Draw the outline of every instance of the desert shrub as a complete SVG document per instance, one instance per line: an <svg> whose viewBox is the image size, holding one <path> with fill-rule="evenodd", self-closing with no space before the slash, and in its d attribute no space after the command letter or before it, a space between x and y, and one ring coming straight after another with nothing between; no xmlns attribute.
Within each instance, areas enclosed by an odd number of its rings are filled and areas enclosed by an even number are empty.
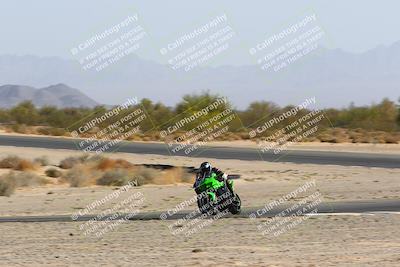
<svg viewBox="0 0 400 267"><path fill-rule="evenodd" d="M19 157L15 156L9 156L5 158L3 158L0 162L0 168L8 168L13 169L17 168L18 165L21 159Z"/></svg>
<svg viewBox="0 0 400 267"><path fill-rule="evenodd" d="M239 135L241 139L247 140L250 139L250 136L248 132L239 132L238 135Z"/></svg>
<svg viewBox="0 0 400 267"><path fill-rule="evenodd" d="M333 143L337 140L329 133L323 133L319 134L317 138L322 142L328 142Z"/></svg>
<svg viewBox="0 0 400 267"><path fill-rule="evenodd" d="M46 179L43 178L33 173L27 172L16 172L12 171L4 175L0 176L0 195L5 196L9 196L14 192L17 187L23 187L41 185L47 183Z"/></svg>
<svg viewBox="0 0 400 267"><path fill-rule="evenodd" d="M89 178L85 173L82 168L81 168L77 166L73 166L68 172L67 171L63 177L70 185L72 187L80 187L89 185Z"/></svg>
<svg viewBox="0 0 400 267"><path fill-rule="evenodd" d="M19 164L15 170L25 171L30 170L34 170L35 168L35 166L31 161L23 159L19 162Z"/></svg>
<svg viewBox="0 0 400 267"><path fill-rule="evenodd" d="M7 168L15 170L19 170L24 171L29 170L33 170L35 169L35 165L30 161L25 159L20 158L16 156L9 156L5 158L4 157L1 161L0 159L0 168Z"/></svg>
<svg viewBox="0 0 400 267"><path fill-rule="evenodd" d="M33 162L36 164L37 164L41 166L47 166L49 165L49 161L47 157L46 156L42 156L42 157L35 158Z"/></svg>
<svg viewBox="0 0 400 267"><path fill-rule="evenodd" d="M380 135L375 133L375 134L371 132L367 132L366 130L360 128L353 130L349 130L349 134L350 138L352 141L352 143L383 143L383 137Z"/></svg>
<svg viewBox="0 0 400 267"><path fill-rule="evenodd" d="M196 94L186 95L182 97L182 101L176 104L174 111L176 114L180 114L179 117L181 118L185 117L189 117L193 115L212 104L216 102L221 100L221 96L219 95L212 94L208 92L204 92L200 94ZM216 115L221 113L228 109L232 108L228 100L223 102L219 104L216 108L192 122L185 124L180 130L191 130L196 127L200 124L207 122Z"/></svg>
<svg viewBox="0 0 400 267"><path fill-rule="evenodd" d="M17 123L21 124L34 125L38 122L38 118L39 116L35 107L30 101L24 101L19 104L11 109L10 113L12 117Z"/></svg>
<svg viewBox="0 0 400 267"><path fill-rule="evenodd" d="M9 172L8 176L15 181L17 187L24 187L42 185L47 183L47 180L42 177L39 176L34 173L28 172Z"/></svg>
<svg viewBox="0 0 400 267"><path fill-rule="evenodd" d="M47 169L45 172L45 173L48 177L57 178L62 176L62 172L59 170L55 168L49 168L51 169Z"/></svg>
<svg viewBox="0 0 400 267"><path fill-rule="evenodd" d="M15 192L16 186L15 182L11 179L10 179L6 176L4 175L0 177L0 196L6 196L8 197Z"/></svg>
<svg viewBox="0 0 400 267"><path fill-rule="evenodd" d="M144 120L141 124L141 129L145 132L149 131L150 129L154 128L153 124L154 122L154 125L161 125L168 121L174 117L174 113L172 109L168 107L161 103L154 103L150 100L145 98L141 100L140 106L141 106L145 109L147 114L152 118L150 122L150 120ZM159 138L159 134L158 137L156 138Z"/></svg>
<svg viewBox="0 0 400 267"><path fill-rule="evenodd" d="M216 137L215 140L224 141L229 141L240 140L241 138L237 133L227 132L223 134Z"/></svg>
<svg viewBox="0 0 400 267"><path fill-rule="evenodd" d="M148 136L151 140L152 141L156 141L160 140L161 137L159 132L153 131L148 131L150 132L146 132L146 136Z"/></svg>
<svg viewBox="0 0 400 267"><path fill-rule="evenodd" d="M161 174L161 172L151 168L143 167L139 167L135 173L135 180L137 181L138 185L142 185L152 183L155 179L157 177Z"/></svg>
<svg viewBox="0 0 400 267"><path fill-rule="evenodd" d="M177 167L178 171L179 169L181 173L180 180L180 181L184 183L188 183L192 184L194 182L195 176L194 174L190 173L186 170L180 167Z"/></svg>
<svg viewBox="0 0 400 267"><path fill-rule="evenodd" d="M54 135L58 136L69 134L63 129L85 118L90 114L102 114L108 110L105 106L98 106L94 108L66 108L48 107L37 108L30 102L23 102L11 109L0 109L0 122L14 124L6 130L21 133L40 133L46 135ZM345 108L338 109L332 108L323 110L333 127L350 129L361 128L368 131L382 131L394 133L400 131L400 105L388 99L383 99L381 103L358 107L352 104ZM166 122L178 116L190 116L216 101L220 96L211 94L207 91L197 95L185 95L181 101L173 107L168 107L161 103L154 103L148 99L142 99L140 105L145 108L153 123L148 119L141 123L141 128L145 134L137 133L127 138L127 140L141 140L146 141L161 140L158 132L150 131L154 125L162 125ZM251 102L245 110L235 110L243 125L254 129L263 122L259 119L269 116L275 116L289 110L292 106L282 107L274 103L266 101ZM186 133L183 131L192 129L200 123L207 121L213 116L231 107L228 101L195 122L187 124L181 130L174 133L169 137L176 137ZM236 136L229 133L219 136L216 140L236 140L237 138L246 139L250 138L247 131L240 130ZM366 138L358 136L354 139L347 140L354 142L381 142L394 143L393 137L386 142L384 138L371 136ZM335 138L335 134L331 132L321 138L326 142L344 142L344 137ZM297 115L288 119L287 123L292 122L308 112L302 109ZM91 137L93 132L98 131L98 127L94 127L82 137ZM232 122L230 130L242 128L236 122ZM321 129L329 125L321 121ZM30 125L41 125L35 129ZM267 130L264 136L272 134ZM301 141L310 140L308 138Z"/></svg>
<svg viewBox="0 0 400 267"><path fill-rule="evenodd" d="M180 167L175 167L164 171L161 175L156 176L152 181L153 183L158 184L164 184L185 183L192 183L193 175L189 174L187 171Z"/></svg>
<svg viewBox="0 0 400 267"><path fill-rule="evenodd" d="M88 166L80 164L74 166L69 170L62 176L63 180L69 183L71 187L80 187L87 186L95 184L95 182L99 177L102 174L92 169Z"/></svg>
<svg viewBox="0 0 400 267"><path fill-rule="evenodd" d="M97 163L103 160L104 158L105 160L105 157L101 155L97 154L96 155L90 156L85 155L84 162L93 163Z"/></svg>
<svg viewBox="0 0 400 267"><path fill-rule="evenodd" d="M142 139L142 141L153 141L151 137L148 136L144 136Z"/></svg>
<svg viewBox="0 0 400 267"><path fill-rule="evenodd" d="M119 168L123 168L125 169L134 167L132 166L134 165L125 160L121 159L116 159L104 158L98 161L98 163L97 168L100 170L106 170Z"/></svg>
<svg viewBox="0 0 400 267"><path fill-rule="evenodd" d="M142 141L143 137L143 134L137 133L135 134L134 134L130 136L127 138L125 139L128 141Z"/></svg>
<svg viewBox="0 0 400 267"><path fill-rule="evenodd" d="M381 131L373 131L375 132L371 132L366 135L369 135L371 138L371 143L386 143L385 138L385 132Z"/></svg>
<svg viewBox="0 0 400 267"><path fill-rule="evenodd" d="M352 143L358 143L363 137L363 133L359 132L361 131L355 130L349 130L349 136L352 141Z"/></svg>
<svg viewBox="0 0 400 267"><path fill-rule="evenodd" d="M351 136L349 136L346 129L338 128L335 128L331 129L326 129L317 134L315 137L313 136L308 137L307 140L311 141L320 140L321 142L340 143L352 142Z"/></svg>
<svg viewBox="0 0 400 267"><path fill-rule="evenodd" d="M30 133L29 129L28 128L25 124L15 124L11 125L11 128L13 132L17 133L26 134Z"/></svg>
<svg viewBox="0 0 400 267"><path fill-rule="evenodd" d="M136 179L132 171L129 171L125 169L116 169L114 170L110 170L105 172L102 176L102 177L97 180L97 184L99 185L114 186L122 186L127 184L130 182L136 181Z"/></svg>
<svg viewBox="0 0 400 267"><path fill-rule="evenodd" d="M37 131L38 133L43 135L58 136L64 136L66 133L65 129L61 128L47 127L41 127L37 129Z"/></svg>
<svg viewBox="0 0 400 267"><path fill-rule="evenodd" d="M65 169L70 169L74 167L75 165L80 164L85 162L89 157L88 155L82 155L84 156L73 157L69 157L65 159L60 162L60 168Z"/></svg>
<svg viewBox="0 0 400 267"><path fill-rule="evenodd" d="M96 155L90 156L87 154L85 154L81 156L75 156L69 157L61 161L59 167L63 169L69 169L73 167L78 164L84 164L82 163L93 164L97 164L103 160L105 158L104 157L100 155Z"/></svg>
<svg viewBox="0 0 400 267"><path fill-rule="evenodd" d="M244 111L240 113L240 118L244 125L251 125L259 120L263 117L278 111L279 107L275 104L271 102L263 101L257 101L249 104L248 108Z"/></svg>
<svg viewBox="0 0 400 267"><path fill-rule="evenodd" d="M12 118L8 111L8 110L0 108L0 123L10 123L12 120Z"/></svg>
<svg viewBox="0 0 400 267"><path fill-rule="evenodd" d="M191 183L193 177L186 171L182 168L178 167L173 168L168 170L162 171L151 168L141 166L137 168L125 169L121 168L106 171L97 181L97 185L116 186L120 186L128 184L128 182L136 182L138 186L146 184L162 184L187 183Z"/></svg>
<svg viewBox="0 0 400 267"><path fill-rule="evenodd" d="M392 144L396 144L400 142L400 138L395 136L395 135L386 134L384 137L384 139L385 143Z"/></svg>

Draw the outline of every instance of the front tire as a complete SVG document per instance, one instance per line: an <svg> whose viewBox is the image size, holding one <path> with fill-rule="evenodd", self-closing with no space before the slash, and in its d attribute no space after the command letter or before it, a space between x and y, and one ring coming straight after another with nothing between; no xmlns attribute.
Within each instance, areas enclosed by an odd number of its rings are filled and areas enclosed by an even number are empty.
<svg viewBox="0 0 400 267"><path fill-rule="evenodd" d="M235 193L233 199L233 201L229 208L229 211L233 214L239 214L241 211L241 200L238 194Z"/></svg>
<svg viewBox="0 0 400 267"><path fill-rule="evenodd" d="M198 196L197 202L199 210L202 214L204 214L210 212L212 209L213 211L213 206L211 205L211 201L208 195L206 197L199 195Z"/></svg>

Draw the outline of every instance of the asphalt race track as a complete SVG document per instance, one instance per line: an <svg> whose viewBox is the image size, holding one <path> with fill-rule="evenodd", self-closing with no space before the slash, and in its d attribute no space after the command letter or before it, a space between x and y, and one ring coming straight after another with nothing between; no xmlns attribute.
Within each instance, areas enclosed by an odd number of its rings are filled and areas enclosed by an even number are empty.
<svg viewBox="0 0 400 267"><path fill-rule="evenodd" d="M245 148L213 147L202 147L188 155L182 150L172 153L173 146L169 147L163 143L122 142L115 151L118 152L144 154L150 154L176 156L186 156L221 159L235 159L252 161L257 160L263 160L267 162L288 162L295 163L350 166L360 166L390 168L400 168L400 155L390 155L367 153L333 152L317 151L299 151L291 150L285 151L276 155L271 152L261 153L259 149ZM42 137L18 136L0 135L0 146L32 147L37 148L59 149L78 150L78 142L83 140L64 138Z"/></svg>
<svg viewBox="0 0 400 267"><path fill-rule="evenodd" d="M316 206L318 210L317 214L330 214L353 213L365 213L388 212L400 212L400 200L373 200L369 201L334 202L322 203ZM11 222L73 222L71 215L51 215L49 216L14 216L0 217L0 223ZM276 216L290 206L286 205L284 206L280 206L266 212L261 212L262 207L243 208L241 213L238 215L229 215L223 217L225 218L248 218L253 214L258 218L264 218ZM167 211L162 212L145 212L139 213L129 219L130 221L145 220L160 220L161 215L168 214ZM186 218L193 211L182 211L166 217L167 220L174 220ZM79 216L76 221L88 221L96 216L95 214L91 215ZM303 208L300 207L294 210L292 214ZM119 218L123 218L126 214L121 214ZM108 215L102 218L107 219ZM302 214L308 214L306 212ZM291 214L286 214L287 216ZM249 218L253 219L254 217Z"/></svg>

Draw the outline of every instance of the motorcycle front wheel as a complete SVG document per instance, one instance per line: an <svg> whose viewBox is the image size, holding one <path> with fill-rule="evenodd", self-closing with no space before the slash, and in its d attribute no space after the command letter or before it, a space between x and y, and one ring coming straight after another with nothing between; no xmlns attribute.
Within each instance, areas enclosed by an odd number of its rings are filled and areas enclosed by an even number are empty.
<svg viewBox="0 0 400 267"><path fill-rule="evenodd" d="M232 203L229 208L229 211L233 214L239 214L241 211L241 200L238 194L235 193L233 199Z"/></svg>

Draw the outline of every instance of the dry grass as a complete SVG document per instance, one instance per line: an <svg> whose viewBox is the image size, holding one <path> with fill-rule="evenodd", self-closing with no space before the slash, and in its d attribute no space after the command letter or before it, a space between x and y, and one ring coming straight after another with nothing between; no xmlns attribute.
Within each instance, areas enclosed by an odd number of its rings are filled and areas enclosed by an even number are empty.
<svg viewBox="0 0 400 267"><path fill-rule="evenodd" d="M128 184L128 182L133 181L137 182L138 185L148 184L152 182L155 176L162 172L153 169L142 167L121 168L109 169L105 171L99 170L96 165L92 164L80 164L76 165L62 176L63 180L69 183L71 187L81 187L94 185L119 186Z"/></svg>
<svg viewBox="0 0 400 267"><path fill-rule="evenodd" d="M59 167L63 169L70 169L74 167L76 165L81 164L86 160L88 156L86 155L82 155L84 156L74 157L69 157L61 161Z"/></svg>
<svg viewBox="0 0 400 267"><path fill-rule="evenodd" d="M166 184L187 183L191 183L192 181L192 175L191 175L182 168L180 167L175 167L173 168L168 170L164 170L162 174L157 176L153 179L153 183L156 184L162 184L162 185Z"/></svg>
<svg viewBox="0 0 400 267"><path fill-rule="evenodd" d="M80 187L93 185L116 186L120 186L128 184L130 182L134 182L138 185L153 184L162 184L189 183L191 182L192 178L183 168L173 168L165 171L143 166L137 166L123 159L113 159L102 157L71 157L62 161L60 167L68 168L69 170L62 175L62 180L68 183L73 187Z"/></svg>
<svg viewBox="0 0 400 267"><path fill-rule="evenodd" d="M391 144L395 144L400 142L400 133L394 133L379 131L367 131L363 129L352 129L334 128L332 129L326 129L316 137L322 142L339 143L379 143L384 144L386 143Z"/></svg>
<svg viewBox="0 0 400 267"><path fill-rule="evenodd" d="M127 161L123 159L118 159L102 158L104 159L100 160L97 166L97 169L104 171L108 170L113 169L121 168L126 169L132 168L134 165Z"/></svg>
<svg viewBox="0 0 400 267"><path fill-rule="evenodd" d="M16 186L19 187L29 187L34 186L43 185L47 183L47 180L34 173L30 172L11 172L7 174L6 174L9 178L14 180L16 182Z"/></svg>
<svg viewBox="0 0 400 267"><path fill-rule="evenodd" d="M22 134L32 134L35 132L32 129L32 127L30 127L24 124L14 124L8 129L10 132L14 132Z"/></svg>
<svg viewBox="0 0 400 267"><path fill-rule="evenodd" d="M28 187L42 185L47 183L47 180L33 173L29 172L16 172L12 171L4 175L0 176L0 195L3 196L10 196L13 192L14 194L15 189L19 187Z"/></svg>
<svg viewBox="0 0 400 267"><path fill-rule="evenodd" d="M100 178L101 174L101 172L94 170L92 166L90 165L81 164L77 164L65 173L62 177L63 180L69 183L71 187L81 187L88 186L96 184L96 180Z"/></svg>
<svg viewBox="0 0 400 267"><path fill-rule="evenodd" d="M154 182L157 177L161 177L162 173L161 171L150 168L139 166L141 167L118 168L106 171L102 176L102 177L97 180L97 185L120 186L125 185L131 182L135 182L139 186L141 185L154 183Z"/></svg>
<svg viewBox="0 0 400 267"><path fill-rule="evenodd" d="M130 171L126 169L116 169L114 170L109 170L104 173L96 182L98 185L113 186L122 186L128 184L129 182L133 182L137 180L136 179L133 171Z"/></svg>
<svg viewBox="0 0 400 267"><path fill-rule="evenodd" d="M400 143L400 134L394 134L390 135L385 135L384 138L385 143L390 144L395 144Z"/></svg>
<svg viewBox="0 0 400 267"><path fill-rule="evenodd" d="M91 164L89 165L97 164L105 159L103 156L99 155L90 156L87 154L85 154L81 156L69 157L65 159L60 162L59 167L63 169L70 169L79 164Z"/></svg>
<svg viewBox="0 0 400 267"><path fill-rule="evenodd" d="M42 157L35 158L33 162L36 164L37 164L41 166L48 166L49 164L49 160L46 156L42 156Z"/></svg>
<svg viewBox="0 0 400 267"><path fill-rule="evenodd" d="M153 184L155 180L161 176L162 174L163 173L159 170L154 169L141 166L139 167L138 167L134 175L139 186L140 185L149 184Z"/></svg>
<svg viewBox="0 0 400 267"><path fill-rule="evenodd" d="M5 196L9 197L11 195L15 192L16 186L15 182L11 179L10 179L6 176L4 175L0 177L0 196Z"/></svg>
<svg viewBox="0 0 400 267"><path fill-rule="evenodd" d="M5 158L4 157L1 161L0 159L0 168L5 168L22 171L35 170L37 167L34 163L28 160L20 158L16 156L9 156Z"/></svg>
<svg viewBox="0 0 400 267"><path fill-rule="evenodd" d="M42 135L57 136L65 136L66 134L66 133L65 129L61 128L49 127L41 127L37 129L37 133Z"/></svg>
<svg viewBox="0 0 400 267"><path fill-rule="evenodd" d="M126 185L130 182L134 182L138 185L153 184L166 185L164 184L191 183L192 177L183 168L177 167L166 170L161 170L149 167L135 165L130 162L123 159L112 159L99 156L94 156L84 155L76 157L69 157L61 161L59 167L68 171L63 171L57 168L47 168L44 172L47 177L60 178L58 181L67 183L72 187L82 187L95 185L116 186ZM44 183L44 179L34 174L26 171L35 170L41 165L48 165L47 159L43 158L35 159L36 164L24 159L14 156L9 156L0 161L0 168L7 168L24 172L18 172L18 176L14 173L8 175L8 178L2 178L0 190L5 195L11 194L15 189L14 187L39 185Z"/></svg>

